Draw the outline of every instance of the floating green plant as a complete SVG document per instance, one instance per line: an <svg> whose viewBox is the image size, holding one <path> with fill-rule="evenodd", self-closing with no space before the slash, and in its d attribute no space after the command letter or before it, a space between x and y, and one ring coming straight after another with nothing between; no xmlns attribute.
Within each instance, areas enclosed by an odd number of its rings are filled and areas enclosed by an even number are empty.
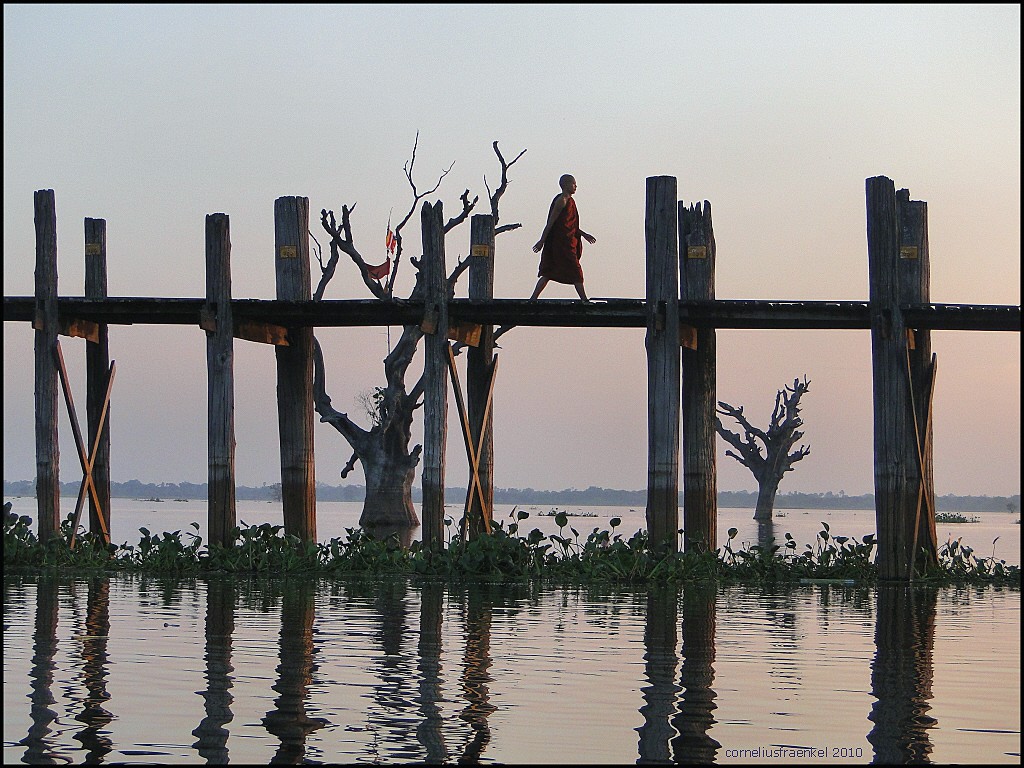
<svg viewBox="0 0 1024 768"><path fill-rule="evenodd" d="M537 528L520 533L530 513L514 508L507 522L494 522L491 535L464 540L453 520L446 519L446 547L428 547L419 542L403 548L396 537L378 538L361 529L346 529L346 537L319 543L305 542L268 523L235 527L231 546L205 545L194 522L191 530L154 534L142 527L139 544L106 545L96 536L79 529L74 549L69 545L72 523L71 515L61 526L60 535L44 543L31 531L31 518L4 511L4 569L93 569L181 574L214 573L308 573L320 575L412 575L490 581L533 579L562 582L614 581L639 583L714 580L723 582L872 583L877 577L874 535L858 539L833 535L825 522L813 543L801 549L788 532L781 543L734 546L738 530L730 528L725 546L717 550L677 552L670 547L652 547L644 530L627 537L618 530L621 518L609 519L610 530L595 528L583 535L562 510L553 516L559 532L546 535ZM939 564L921 576L929 582L1001 584L1020 588L1020 569L994 557L980 557L958 539L950 539L939 551Z"/></svg>
<svg viewBox="0 0 1024 768"><path fill-rule="evenodd" d="M960 513L946 512L937 512L935 515L935 522L938 524L951 524L974 523L980 523L980 518L973 515L965 515Z"/></svg>

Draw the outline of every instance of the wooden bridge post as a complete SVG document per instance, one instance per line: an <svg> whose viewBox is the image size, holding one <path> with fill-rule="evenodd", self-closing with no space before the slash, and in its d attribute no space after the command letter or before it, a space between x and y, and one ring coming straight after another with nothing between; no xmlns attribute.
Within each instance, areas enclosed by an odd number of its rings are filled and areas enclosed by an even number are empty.
<svg viewBox="0 0 1024 768"><path fill-rule="evenodd" d="M110 409L108 403L105 418L103 417L108 381L110 373L108 324L98 323L98 341L86 343L87 416L88 446L97 445L92 474L96 497L89 496L90 509L89 530L97 535L110 530L110 469L109 465L110 447ZM85 297L92 299L103 299L107 297L106 221L102 219L84 218L85 257ZM95 436L102 418L103 426L98 443ZM100 506L97 510L97 499Z"/></svg>
<svg viewBox="0 0 1024 768"><path fill-rule="evenodd" d="M917 447L913 437L913 413L907 379L907 334L900 303L899 235L896 194L892 180L881 176L866 179L867 241L869 268L869 310L871 331L874 426L874 476L879 578L885 580L906 579L913 549L912 530L918 486L912 485L909 472L916 459Z"/></svg>
<svg viewBox="0 0 1024 768"><path fill-rule="evenodd" d="M646 518L651 545L668 542L674 550L678 548L679 510L680 381L681 369L679 322L679 275L677 209L677 182L674 176L647 177L645 234L646 238L646 344L648 363L648 482Z"/></svg>
<svg viewBox="0 0 1024 768"><path fill-rule="evenodd" d="M914 529L911 540L914 544L914 556L923 549L929 562L936 564L938 544L935 517L935 505L931 403L936 367L931 345L930 330L926 328L908 329L909 376L912 383L912 403L916 425L914 436L921 448L920 462L909 462L907 475L912 491L917 488L917 500L914 516ZM909 190L903 188L897 192L897 217L899 228L900 304L930 304L930 266L928 238L927 202L910 200Z"/></svg>
<svg viewBox="0 0 1024 768"><path fill-rule="evenodd" d="M478 345L469 347L467 353L467 402L472 444L481 446L478 456L478 470L482 493L487 507L486 514L492 514L494 489L493 482L493 412L486 408L494 358L494 326L489 324L482 327ZM495 231L493 215L482 214L471 217L471 232L469 280L469 298L471 302L485 302L493 299ZM470 503L469 534L471 539L480 536L485 529L479 496L473 494Z"/></svg>
<svg viewBox="0 0 1024 768"><path fill-rule="evenodd" d="M716 388L716 331L714 327L685 329L682 353L682 442L683 528L684 550L714 551L717 545ZM703 209L699 203L688 207L679 202L680 296L682 301L715 300L715 265L716 251L710 203L704 200Z"/></svg>
<svg viewBox="0 0 1024 768"><path fill-rule="evenodd" d="M38 531L40 541L46 541L58 535L60 527L59 449L57 424L58 410L58 375L56 355L58 330L57 285L57 246L55 200L53 190L37 190L34 195L34 213L36 245L34 329L36 480Z"/></svg>
<svg viewBox="0 0 1024 768"><path fill-rule="evenodd" d="M208 515L209 543L228 547L233 543L232 532L236 525L233 356L233 318L231 302L230 237L228 216L222 212L206 216L206 303L202 311L201 322L207 337L208 405Z"/></svg>
<svg viewBox="0 0 1024 768"><path fill-rule="evenodd" d="M282 478L282 499L285 534L296 535L302 541L316 541L316 513L313 399L313 329L309 327L293 327L288 329L288 346L275 346L278 385L277 389ZM308 235L309 202L307 197L285 196L275 200L275 240L276 292L278 300L297 301L310 301L312 295Z"/></svg>
<svg viewBox="0 0 1024 768"><path fill-rule="evenodd" d="M424 285L425 314L423 322L425 355L424 370L424 440L422 479L422 541L425 546L439 548L444 546L444 511L445 453L447 432L448 344L448 320L443 211L439 200L433 207L428 201L424 203L421 212L423 258L421 266Z"/></svg>

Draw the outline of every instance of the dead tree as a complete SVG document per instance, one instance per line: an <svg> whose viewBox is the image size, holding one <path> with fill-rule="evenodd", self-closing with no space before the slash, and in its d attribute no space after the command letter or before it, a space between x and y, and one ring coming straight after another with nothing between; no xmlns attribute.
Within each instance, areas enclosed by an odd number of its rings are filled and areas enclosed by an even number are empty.
<svg viewBox="0 0 1024 768"><path fill-rule="evenodd" d="M410 448L414 412L422 405L424 382L422 376L410 385L405 378L423 333L419 325L405 325L399 339L384 361L386 385L379 389L375 398L378 410L367 429L358 425L347 414L334 409L327 393L322 349L314 336L314 406L322 421L331 424L345 438L352 450L351 457L341 472L344 479L360 461L364 472L366 489L359 525L369 529L417 526L419 522L412 500L412 488L422 449L421 444ZM325 264L321 252L316 248L322 276L312 299L321 300L328 284L334 275L341 254L346 254L356 266L365 285L376 298L385 302L395 301L394 289L403 254L403 229L412 217L420 201L437 190L454 163L442 172L433 187L425 192L418 191L413 175L418 139L418 132L411 157L403 168L413 196L409 211L395 229L395 255L389 274L378 280L355 244L351 216L356 206L342 205L340 224L332 210L321 210L321 225L329 236L330 257ZM508 185L507 171L527 150L522 151L509 163L503 157L496 141L491 144L501 166L501 183L492 194L484 177L495 226L498 221L498 204ZM445 235L465 221L478 201L478 196L470 200L468 188L461 196L462 211L443 226ZM470 267L468 258L461 261L447 278L448 295L453 298L458 278ZM409 261L416 270L416 281L408 300L418 300L424 295L418 258L410 257ZM496 227L496 234L518 228L520 223Z"/></svg>
<svg viewBox="0 0 1024 768"><path fill-rule="evenodd" d="M755 520L770 520L779 485L784 474L792 469L794 464L810 453L810 446L802 446L790 453L791 448L805 434L799 430L803 423L799 415L800 398L808 391L809 383L805 375L803 382L795 378L793 385L778 391L769 427L766 431L753 427L743 413L743 407L736 408L722 401L718 402L718 413L732 417L744 430L744 437L724 428L720 419L716 418L716 429L719 435L740 453L727 450L726 455L733 457L752 472L759 485L757 502L754 515Z"/></svg>

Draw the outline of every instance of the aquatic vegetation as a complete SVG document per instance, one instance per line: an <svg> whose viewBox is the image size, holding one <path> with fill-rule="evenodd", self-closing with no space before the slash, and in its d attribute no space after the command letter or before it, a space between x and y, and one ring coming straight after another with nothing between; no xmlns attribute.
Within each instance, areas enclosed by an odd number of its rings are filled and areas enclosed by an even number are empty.
<svg viewBox="0 0 1024 768"><path fill-rule="evenodd" d="M730 528L725 545L718 550L677 552L668 547L652 547L644 530L627 537L618 530L622 519L611 518L608 530L595 527L584 536L570 521L566 511L553 516L559 532L548 535L536 528L520 533L531 513L513 508L507 522L494 522L491 535L465 541L453 520L446 519L446 547L430 548L417 541L404 548L395 536L379 539L360 529L346 529L346 537L319 543L304 542L269 523L236 526L232 546L205 545L195 522L191 531L154 534L142 527L139 544L104 545L98 537L79 529L74 549L70 545L72 516L61 525L61 535L43 544L31 530L31 518L4 511L4 569L95 569L173 574L222 573L313 573L319 575L418 576L481 581L541 580L553 582L792 582L839 581L870 585L878 576L874 563L875 537L869 534L862 539L833 535L825 521L814 542L799 551L797 541L787 532L783 541L733 547L738 531ZM991 557L980 557L960 540L951 539L939 549L939 564L919 577L930 583L991 583L1020 588L1020 569L995 558L995 540Z"/></svg>
<svg viewBox="0 0 1024 768"><path fill-rule="evenodd" d="M935 515L935 522L938 524L949 524L976 523L980 522L980 518L973 515L965 515L953 512L937 512Z"/></svg>

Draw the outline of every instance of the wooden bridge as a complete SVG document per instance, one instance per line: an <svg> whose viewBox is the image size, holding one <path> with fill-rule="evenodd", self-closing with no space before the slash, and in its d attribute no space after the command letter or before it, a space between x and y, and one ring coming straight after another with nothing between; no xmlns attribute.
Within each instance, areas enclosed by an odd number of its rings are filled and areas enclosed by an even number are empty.
<svg viewBox="0 0 1024 768"><path fill-rule="evenodd" d="M449 338L474 339L467 359L467 409L456 387L473 478L466 516L488 521L494 493L489 390L494 378L494 326L539 326L645 328L648 363L648 529L651 540L678 547L680 479L683 487L683 548L714 548L717 540L715 333L717 329L863 329L872 332L875 492L879 574L882 579L912 579L918 553L936 550L931 437L931 404L936 362L930 348L930 330L1021 331L1020 306L930 303L927 206L883 176L866 179L869 298L867 302L722 300L714 298L715 248L710 203L687 205L677 200L675 177L647 178L646 239L647 296L643 299L607 298L585 304L578 301L493 299L494 225L492 216L472 216L469 299L447 299L442 205L425 203L422 210L424 300L311 300L307 198L282 197L275 204L275 264L279 298L272 300L240 299L230 296L229 223L225 213L206 216L207 296L203 298L107 297L105 220L85 219L86 296L57 296L56 217L53 190L35 192L36 295L4 297L4 322L31 322L35 330L37 496L40 538L55 536L60 525L57 438L58 378L61 374L84 474L78 512L89 494L91 531L109 532L109 431L105 419L114 369L109 361L108 325L167 324L198 326L206 332L208 357L209 541L227 544L235 524L233 338L276 344L285 530L306 540L316 539L315 486L313 467L312 328L317 327L420 325L425 333L422 540L443 547L445 445L449 372L455 374ZM88 444L78 429L57 340L59 334L87 337Z"/></svg>

